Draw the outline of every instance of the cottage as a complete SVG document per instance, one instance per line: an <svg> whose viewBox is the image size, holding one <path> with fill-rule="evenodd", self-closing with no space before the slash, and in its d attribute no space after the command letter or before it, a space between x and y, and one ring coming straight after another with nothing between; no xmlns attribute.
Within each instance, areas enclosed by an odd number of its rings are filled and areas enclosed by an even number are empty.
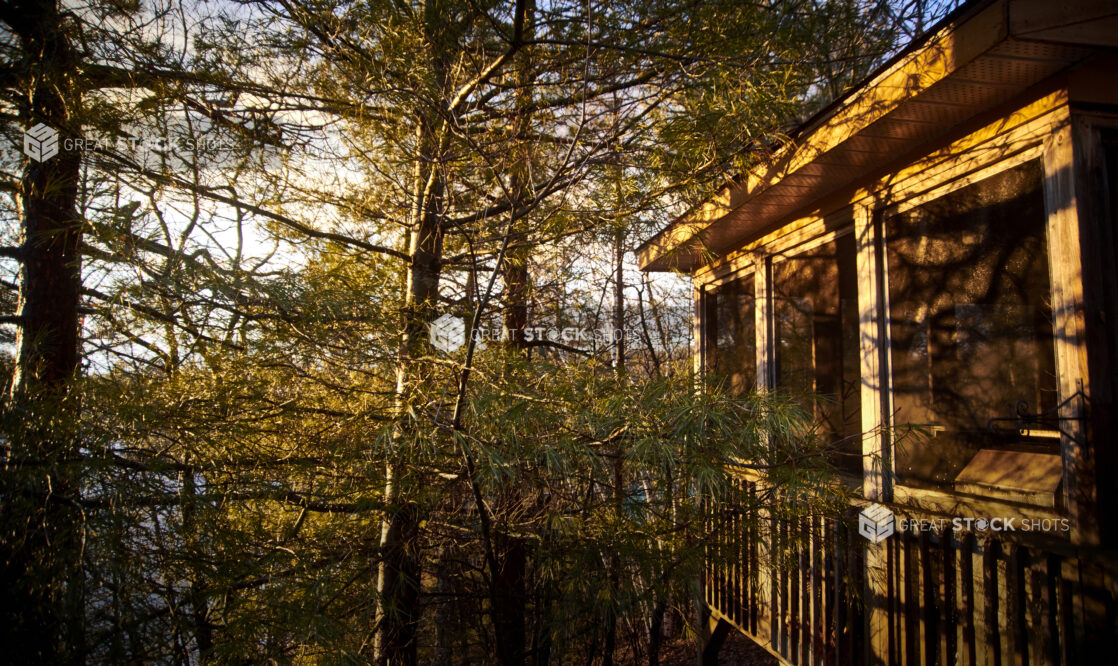
<svg viewBox="0 0 1118 666"><path fill-rule="evenodd" d="M826 398L806 403L836 447L835 461L864 500L863 531L844 521L775 527L759 535L728 532L734 557L711 561L704 594L717 628L708 655L729 627L742 631L789 663L1097 663L1118 643L1114 544L1118 535L1118 404L1118 232L1118 6L1111 0L979 0L966 4L856 88L798 128L791 145L754 171L723 186L701 207L672 223L638 251L644 271L680 270L693 277L696 309L696 367L717 372L742 391L755 386ZM776 580L764 573L756 540L778 541L786 529L806 530L812 539L794 575ZM840 583L859 580L860 596Z"/></svg>

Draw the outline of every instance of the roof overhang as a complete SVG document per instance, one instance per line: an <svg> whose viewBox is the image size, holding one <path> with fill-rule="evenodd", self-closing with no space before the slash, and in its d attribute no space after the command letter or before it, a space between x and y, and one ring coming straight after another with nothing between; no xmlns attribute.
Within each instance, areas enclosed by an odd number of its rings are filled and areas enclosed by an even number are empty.
<svg viewBox="0 0 1118 666"><path fill-rule="evenodd" d="M925 38L907 48L868 79L801 126L794 135L796 139L740 181L724 185L711 200L669 225L638 249L638 264L645 271L681 270L688 273L765 234L827 196L877 173L886 165L928 143L944 137L959 124L1006 103L1029 88L1091 55L1095 47L1118 47L1118 12L1111 0L981 0L962 7Z"/></svg>

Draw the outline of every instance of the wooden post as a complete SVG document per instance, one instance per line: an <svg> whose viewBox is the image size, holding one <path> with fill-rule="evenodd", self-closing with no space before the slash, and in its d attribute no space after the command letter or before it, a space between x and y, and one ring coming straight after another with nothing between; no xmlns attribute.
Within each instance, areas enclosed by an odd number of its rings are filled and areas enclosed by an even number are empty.
<svg viewBox="0 0 1118 666"><path fill-rule="evenodd" d="M1082 497L1080 502L1093 498L1097 507L1109 507L1118 501L1118 452L1113 444L1118 436L1118 310L1118 234L1115 222L1118 217L1118 188L1115 184L1118 150L1114 143L1118 136L1118 119L1111 115L1092 115L1072 110L1071 132L1074 143L1073 158L1077 206L1075 220L1079 225L1078 267L1081 280L1084 329L1079 332L1087 350L1085 390L1090 398L1086 407L1086 435L1092 446L1090 459L1094 497ZM1118 513L1096 510L1098 538L1111 546L1118 542ZM1110 140L1109 154L1104 138Z"/></svg>
<svg viewBox="0 0 1118 666"><path fill-rule="evenodd" d="M889 663L888 568L888 540L875 544L867 544L865 563L866 653L866 663L873 665ZM860 660L858 655L851 655L853 664ZM851 538L861 538L859 535Z"/></svg>
<svg viewBox="0 0 1118 666"><path fill-rule="evenodd" d="M881 320L881 304L878 270L878 236L872 207L860 204L853 209L857 255L860 369L861 387L861 426L863 434L863 493L866 499L873 501L890 501L891 457L888 450L889 443L884 431L885 422L883 405L885 370L882 360L886 347L885 332Z"/></svg>
<svg viewBox="0 0 1118 666"><path fill-rule="evenodd" d="M698 378L703 377L706 369L704 365L706 330L705 313L707 298L706 287L696 286L693 290L693 318L692 362L694 374Z"/></svg>
<svg viewBox="0 0 1118 666"><path fill-rule="evenodd" d="M1066 124L1056 129L1046 144L1043 157L1045 202L1048 213L1048 233L1051 257L1053 330L1055 339L1059 401L1066 402L1081 390L1089 396L1091 392L1088 369L1088 351L1085 338L1084 281L1078 200L1075 187L1074 151L1070 126ZM1094 461L1082 419L1086 418L1084 400L1072 399L1061 412L1061 445L1064 468L1064 486L1071 523L1071 539L1078 544L1096 544L1099 540L1097 525Z"/></svg>
<svg viewBox="0 0 1118 666"><path fill-rule="evenodd" d="M711 627L709 632L710 636L706 642L702 653L701 662L704 666L717 666L718 662L718 654L728 634L733 628L731 624L723 619L716 619L712 617L710 620Z"/></svg>
<svg viewBox="0 0 1118 666"><path fill-rule="evenodd" d="M771 369L771 362L772 338L770 326L771 319L770 314L772 308L769 293L769 281L768 277L769 263L768 258L758 258L754 272L755 304L756 366L756 377L758 390L771 388L773 380Z"/></svg>
<svg viewBox="0 0 1118 666"><path fill-rule="evenodd" d="M873 211L870 205L858 204L853 209L855 239L857 247L857 262L861 396L861 412L863 479L863 493L866 500L887 501L890 497L890 471L882 408L884 368L881 362L884 344L880 313L878 266L878 243ZM870 664L888 663L889 657L888 570L887 543L867 545L865 598L866 615L867 657Z"/></svg>

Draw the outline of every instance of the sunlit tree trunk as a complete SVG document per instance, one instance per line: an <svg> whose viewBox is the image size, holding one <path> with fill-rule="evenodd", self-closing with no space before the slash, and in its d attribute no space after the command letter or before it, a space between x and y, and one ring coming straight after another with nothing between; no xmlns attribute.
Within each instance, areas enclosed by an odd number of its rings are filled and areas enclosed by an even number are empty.
<svg viewBox="0 0 1118 666"><path fill-rule="evenodd" d="M420 616L420 556L418 548L420 509L401 487L407 453L399 448L406 438L398 431L395 450L391 452L387 463L385 493L387 507L381 534L381 558L378 569L377 591L378 601L374 654L376 662L387 664L412 664L416 662L416 633ZM420 154L415 173L416 200L409 246L410 265L408 271L404 312L404 331L397 371L396 393L398 429L408 428L406 407L422 378L417 376L412 361L421 355L426 347L426 325L434 316L441 272L443 237L439 208L443 190L442 175L434 165L438 150L438 139L425 118L417 124Z"/></svg>

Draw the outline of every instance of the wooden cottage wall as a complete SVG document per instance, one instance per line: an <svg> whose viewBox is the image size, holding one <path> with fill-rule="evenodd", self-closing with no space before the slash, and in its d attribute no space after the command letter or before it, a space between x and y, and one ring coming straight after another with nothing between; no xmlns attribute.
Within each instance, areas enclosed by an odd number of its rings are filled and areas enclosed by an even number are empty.
<svg viewBox="0 0 1118 666"><path fill-rule="evenodd" d="M891 504L898 521L963 516L1004 516L1027 520L1070 520L1075 529L1068 539L1030 539L1024 534L978 534L951 526L933 531L904 530L876 546L850 529L857 522L813 520L800 525L777 525L766 517L736 514L717 528L703 582L705 598L715 616L729 622L790 663L1092 663L1100 637L1114 635L1116 584L1107 557L1081 547L1098 541L1092 458L1077 420L1062 438L1067 510L1032 507L955 494L948 488L932 490L895 484L888 427L893 405L889 389L889 333L882 314L888 307L880 267L882 215L900 213L1030 160L1043 160L1056 324L1060 329L1057 358L1061 401L1075 394L1092 377L1085 336L1092 331L1101 338L1113 331L1087 328L1083 320L1083 284L1078 252L1081 239L1073 164L1088 151L1083 140L1073 143L1072 116L1062 79L1039 85L999 113L985 115L956 130L940 148L884 170L874 179L831 197L695 274L696 295L750 272L760 297L769 291L767 268L773 256L828 235L852 231L858 246L857 258L863 452L862 497ZM771 307L766 298L757 299L758 382L763 389L771 384ZM798 532L804 545L794 556L795 567L774 573L772 556ZM733 493L756 493L758 479L742 478ZM703 340L701 321L696 328L696 355ZM1079 406L1074 401L1064 409L1069 418Z"/></svg>

